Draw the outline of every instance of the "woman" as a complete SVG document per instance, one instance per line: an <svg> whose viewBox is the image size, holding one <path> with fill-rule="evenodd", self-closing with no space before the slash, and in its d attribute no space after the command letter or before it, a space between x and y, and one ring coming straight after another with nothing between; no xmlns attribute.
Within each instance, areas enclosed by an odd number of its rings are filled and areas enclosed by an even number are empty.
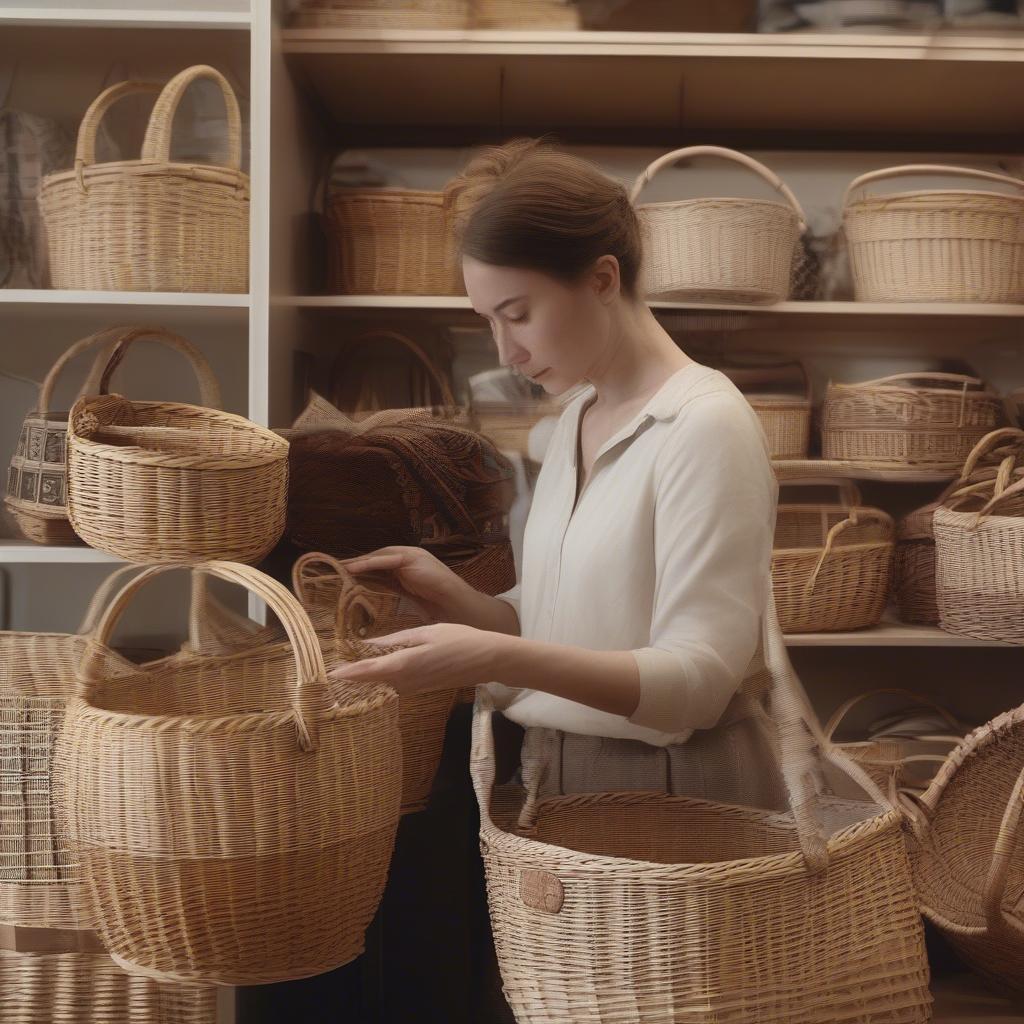
<svg viewBox="0 0 1024 1024"><path fill-rule="evenodd" d="M590 164L536 140L519 140L478 155L449 187L461 213L460 244L465 285L474 308L492 327L500 360L558 396L586 384L567 404L549 443L527 522L519 592L492 598L475 591L428 553L418 548L386 548L346 563L353 573L389 569L403 588L425 605L439 623L381 638L378 644L406 644L403 649L348 665L335 674L353 680L386 680L401 693L487 683L504 715L527 727L523 769L543 794L611 789L654 789L771 807L785 806L780 783L755 717L761 622L767 602L777 491L763 432L748 403L724 375L687 357L659 324L637 290L642 248L639 224L624 188Z"/></svg>

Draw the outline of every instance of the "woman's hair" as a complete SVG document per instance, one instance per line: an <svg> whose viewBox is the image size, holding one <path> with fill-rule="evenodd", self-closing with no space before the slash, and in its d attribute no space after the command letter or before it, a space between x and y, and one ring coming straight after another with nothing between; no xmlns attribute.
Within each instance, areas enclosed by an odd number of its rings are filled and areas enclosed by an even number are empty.
<svg viewBox="0 0 1024 1024"><path fill-rule="evenodd" d="M461 253L488 264L538 270L568 282L576 281L602 254L614 255L619 263L622 291L629 296L635 296L642 251L639 223L625 188L589 162L560 150L545 139L522 138L480 151L446 187L446 202L455 212L455 228Z"/></svg>

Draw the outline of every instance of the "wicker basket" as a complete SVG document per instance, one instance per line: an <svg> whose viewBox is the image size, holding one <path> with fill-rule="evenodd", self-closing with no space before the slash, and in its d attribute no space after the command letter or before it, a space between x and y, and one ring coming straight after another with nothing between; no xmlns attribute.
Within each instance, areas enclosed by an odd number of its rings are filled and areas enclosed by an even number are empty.
<svg viewBox="0 0 1024 1024"><path fill-rule="evenodd" d="M430 622L427 615L385 582L377 579L372 583L353 577L338 560L318 552L301 556L293 568L293 588L309 614L318 634L328 670L338 664L381 654L385 648L371 648L360 642L361 638L379 636ZM456 690L441 690L402 696L399 702L399 727L402 739L402 814L420 811L427 805L441 756L446 728L456 697Z"/></svg>
<svg viewBox="0 0 1024 1024"><path fill-rule="evenodd" d="M772 566L773 591L784 633L848 631L875 625L884 611L890 588L894 542L894 520L883 511L862 506L858 490L846 481L839 483L843 501L837 504L782 504L778 506ZM816 485L828 482L824 479L812 481Z"/></svg>
<svg viewBox="0 0 1024 1024"><path fill-rule="evenodd" d="M365 0L302 0L292 19L292 27L307 28L390 29L444 30L467 28L469 21L469 0Z"/></svg>
<svg viewBox="0 0 1024 1024"><path fill-rule="evenodd" d="M1024 301L1024 193L1024 180L969 168L935 165L907 165L871 172L853 180L844 199L843 224L849 250L857 300L863 301L980 302L1017 303ZM1016 188L1018 195L962 189L919 190L853 199L855 191L877 180L919 174L936 174L988 180Z"/></svg>
<svg viewBox="0 0 1024 1024"><path fill-rule="evenodd" d="M122 97L155 88L148 83L124 82L107 89L90 106L79 129L74 169L44 178L38 196L47 231L52 287L74 289L212 292L244 292L248 290L249 177L241 171L241 123L237 100L226 78L213 68L201 64L178 73L161 92L150 117L139 160L95 163L96 128L108 109ZM172 162L169 155L174 117L185 90L196 80L212 79L222 90L227 110L228 152L227 166Z"/></svg>
<svg viewBox="0 0 1024 1024"><path fill-rule="evenodd" d="M977 378L948 373L914 372L897 374L854 384L828 384L823 405L822 436L823 458L875 464L884 467L904 467L940 471L959 470L975 445L988 433L1006 423L1003 401Z"/></svg>
<svg viewBox="0 0 1024 1024"><path fill-rule="evenodd" d="M767 438L772 459L807 459L809 452L812 412L812 399L810 382L802 363L792 363L757 366L725 365L720 368L740 389L758 417Z"/></svg>
<svg viewBox="0 0 1024 1024"><path fill-rule="evenodd" d="M76 533L89 545L131 561L161 563L190 562L217 557L257 563L275 546L283 531L286 509L288 443L278 435L242 417L207 408L168 402L136 402L106 393L112 371L134 337L122 339L103 372L98 396L79 399L71 411L68 432L69 518ZM193 347L164 335L163 340L186 352L199 370Z"/></svg>
<svg viewBox="0 0 1024 1024"><path fill-rule="evenodd" d="M398 818L400 794L400 741L397 726L397 696L388 688L327 688L326 671L313 628L298 602L284 587L250 567L213 561L196 569L247 587L274 610L291 641L228 657L175 659L129 678L111 678L98 663L116 620L141 584L167 570L147 568L121 591L104 614L79 675L78 696L70 700L55 759L60 800L71 848L83 863L90 904L106 947L121 966L157 979L222 984L256 984L312 976L347 963L362 951L364 931L375 913L384 884Z"/></svg>
<svg viewBox="0 0 1024 1024"><path fill-rule="evenodd" d="M582 20L578 6L571 0L471 0L471 27L478 29L537 30L553 31L574 31L581 28Z"/></svg>
<svg viewBox="0 0 1024 1024"><path fill-rule="evenodd" d="M330 291L343 294L395 295L466 295L449 212L442 192L396 188L346 188L332 189L325 202L325 222L328 239L327 264L327 286Z"/></svg>
<svg viewBox="0 0 1024 1024"><path fill-rule="evenodd" d="M1021 815L1024 804L1024 707L1019 707L972 731L948 757L923 795L904 793L904 809L910 825L907 831L913 873L922 912L975 970L1003 989L1019 997L1024 994L1024 906L1020 898L1024 888L1024 842L1021 833Z"/></svg>
<svg viewBox="0 0 1024 1024"><path fill-rule="evenodd" d="M656 160L643 171L632 188L631 197L640 220L643 237L644 259L641 278L646 297L698 302L773 303L789 297L793 260L799 238L806 226L804 214L792 192L774 173L745 154L715 146L694 146L672 151ZM711 198L637 204L641 192L659 171L682 160L705 155L722 157L752 169L786 198L787 202L733 198Z"/></svg>
<svg viewBox="0 0 1024 1024"><path fill-rule="evenodd" d="M68 363L81 353L97 349L91 370L78 392L79 397L97 392L103 368L124 329L97 332L77 342L64 352L51 368L43 382L35 410L27 415L9 467L5 505L25 538L39 544L67 545L80 543L67 518L66 445L68 413L53 411L50 407L57 380Z"/></svg>
<svg viewBox="0 0 1024 1024"><path fill-rule="evenodd" d="M765 654L772 673L769 717L762 704L759 721L770 737L791 795L791 812L770 811L655 793L605 793L538 798L515 787L494 788L495 772L491 698L482 689L476 705L471 768L481 812L481 836L491 917L505 993L519 1024L734 1024L829 1020L830 1024L929 1020L928 964L898 814L866 774L825 740L789 662L771 609L766 620ZM827 791L822 770L827 763L868 794L872 800L840 800ZM545 766L524 764L524 777L536 780Z"/></svg>

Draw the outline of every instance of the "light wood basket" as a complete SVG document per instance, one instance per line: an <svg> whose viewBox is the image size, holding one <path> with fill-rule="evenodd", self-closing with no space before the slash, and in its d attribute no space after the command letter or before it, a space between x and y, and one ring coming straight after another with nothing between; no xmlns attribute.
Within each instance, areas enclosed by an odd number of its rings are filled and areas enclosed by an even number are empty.
<svg viewBox="0 0 1024 1024"><path fill-rule="evenodd" d="M991 172L961 167L924 164L893 167L862 174L849 185L844 202L843 226L850 255L856 298L862 302L971 302L1024 303L1024 180ZM978 179L1012 186L1017 194L961 189L916 190L853 199L855 192L874 182L897 177L934 174Z"/></svg>
<svg viewBox="0 0 1024 1024"><path fill-rule="evenodd" d="M352 0L302 0L292 19L293 28L400 29L441 30L467 28L470 21L470 0Z"/></svg>
<svg viewBox="0 0 1024 1024"><path fill-rule="evenodd" d="M480 29L536 30L553 31L573 31L581 28L582 20L578 6L570 0L471 0L470 27Z"/></svg>
<svg viewBox="0 0 1024 1024"><path fill-rule="evenodd" d="M774 303L789 297L793 262L799 238L806 227L806 218L795 196L778 176L750 156L718 146L693 146L671 151L651 163L639 176L630 192L642 227L644 256L640 284L647 297L682 301L757 304ZM770 200L731 198L705 198L641 204L637 200L645 187L661 169L701 156L713 156L741 164L760 176L785 198L786 203Z"/></svg>
<svg viewBox="0 0 1024 1024"><path fill-rule="evenodd" d="M807 459L809 451L812 415L811 385L805 369L800 362L759 365L726 364L720 368L740 389L758 417L769 443L770 455L773 460L792 459Z"/></svg>
<svg viewBox="0 0 1024 1024"><path fill-rule="evenodd" d="M213 67L198 65L178 73L160 92L148 123L140 159L96 164L95 144L98 125L111 106L123 97L160 89L152 83L126 81L106 89L89 108L79 129L74 169L46 177L40 186L39 201L47 232L52 286L67 289L237 293L248 291L249 177L241 171L241 118L235 94L225 77ZM228 153L226 166L175 162L169 157L175 113L187 88L205 78L218 84L226 104Z"/></svg>

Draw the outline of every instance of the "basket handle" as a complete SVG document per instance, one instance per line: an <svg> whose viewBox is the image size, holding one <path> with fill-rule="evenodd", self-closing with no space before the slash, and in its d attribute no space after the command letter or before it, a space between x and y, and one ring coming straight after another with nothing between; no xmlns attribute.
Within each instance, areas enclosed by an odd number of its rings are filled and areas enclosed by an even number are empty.
<svg viewBox="0 0 1024 1024"><path fill-rule="evenodd" d="M961 472L961 481L966 480L974 473L980 460L989 454L994 452L1005 444L1013 444L1024 457L1024 430L1012 427L1006 427L992 431L981 438L968 455Z"/></svg>
<svg viewBox="0 0 1024 1024"><path fill-rule="evenodd" d="M931 164L912 164L870 171L854 179L847 188L843 202L844 207L849 205L851 195L855 190L872 182L884 179L925 174L934 174L967 177L991 181L1024 189L1024 180L993 172L963 167Z"/></svg>
<svg viewBox="0 0 1024 1024"><path fill-rule="evenodd" d="M1022 769L1016 780L1001 821L985 883L983 903L988 928L994 932L1004 932L1008 930L1024 938L1024 927L1003 910L1002 903L1005 898L1010 864L1018 844L1022 839L1021 820L1024 809L1024 769Z"/></svg>
<svg viewBox="0 0 1024 1024"><path fill-rule="evenodd" d="M850 516L831 527L827 533L821 554L805 586L806 595L813 593L819 574L832 550L835 541L846 529L872 521L891 526L893 522L891 515L880 510L868 508L854 508Z"/></svg>
<svg viewBox="0 0 1024 1024"><path fill-rule="evenodd" d="M221 396L219 384L207 359L193 344L183 337L160 327L131 327L123 329L101 375L98 391L99 396L108 394L109 384L114 371L121 362L130 346L140 339L156 341L185 355L193 369L199 386L201 406L216 409L221 409Z"/></svg>
<svg viewBox="0 0 1024 1024"><path fill-rule="evenodd" d="M195 569L191 574L191 596L189 618L189 637L181 649L185 653L206 655L229 654L247 646L258 646L270 641L269 627L261 627L247 617L240 615L224 605L210 593L207 575Z"/></svg>
<svg viewBox="0 0 1024 1024"><path fill-rule="evenodd" d="M107 575L93 595L78 629L79 635L91 635L95 630L100 616L103 610L107 605L117 587L121 586L124 579L139 571L139 566L130 564L116 569Z"/></svg>
<svg viewBox="0 0 1024 1024"><path fill-rule="evenodd" d="M280 583L251 566L225 561L210 561L191 567L187 565L152 566L144 569L121 589L106 608L96 627L94 638L80 664L77 682L77 694L87 701L103 675L103 650L108 644L114 628L124 609L138 590L149 581L174 569L193 569L242 586L265 601L278 617L292 645L296 666L296 684L293 696L293 716L299 745L304 750L315 750L317 746L317 718L334 706L327 684L325 664L316 636L308 617L296 598Z"/></svg>
<svg viewBox="0 0 1024 1024"><path fill-rule="evenodd" d="M956 384L965 387L983 386L984 382L979 378L961 374L933 371L910 371L893 374L872 380L843 385L844 388L864 388L887 384L895 384L913 381Z"/></svg>
<svg viewBox="0 0 1024 1024"><path fill-rule="evenodd" d="M123 328L107 328L77 341L62 353L54 363L43 380L37 401L37 412L44 416L49 412L53 393L57 381L67 364L82 353L92 348L99 348L88 374L77 394L76 399L97 393L103 368L116 346L118 334Z"/></svg>
<svg viewBox="0 0 1024 1024"><path fill-rule="evenodd" d="M630 201L635 204L642 191L658 172L668 166L699 156L715 156L741 164L754 172L781 194L798 215L800 233L806 231L807 223L804 211L793 193L781 178L763 164L743 153L725 147L702 145L677 149L665 154L654 161L638 176L631 190Z"/></svg>
<svg viewBox="0 0 1024 1024"><path fill-rule="evenodd" d="M164 86L152 110L142 146L141 157L143 161L165 163L169 162L174 117L185 91L195 82L201 79L210 79L219 86L225 103L227 121L228 151L227 167L237 171L241 169L241 118L237 99L231 86L223 74L209 65L195 65L178 73Z"/></svg>
<svg viewBox="0 0 1024 1024"><path fill-rule="evenodd" d="M855 695L844 702L837 708L824 726L824 734L831 741L836 730L852 709L869 698L885 695L901 696L935 711L954 729L960 729L960 724L954 715L931 698L923 694L903 688L891 687L887 688L878 688Z"/></svg>

